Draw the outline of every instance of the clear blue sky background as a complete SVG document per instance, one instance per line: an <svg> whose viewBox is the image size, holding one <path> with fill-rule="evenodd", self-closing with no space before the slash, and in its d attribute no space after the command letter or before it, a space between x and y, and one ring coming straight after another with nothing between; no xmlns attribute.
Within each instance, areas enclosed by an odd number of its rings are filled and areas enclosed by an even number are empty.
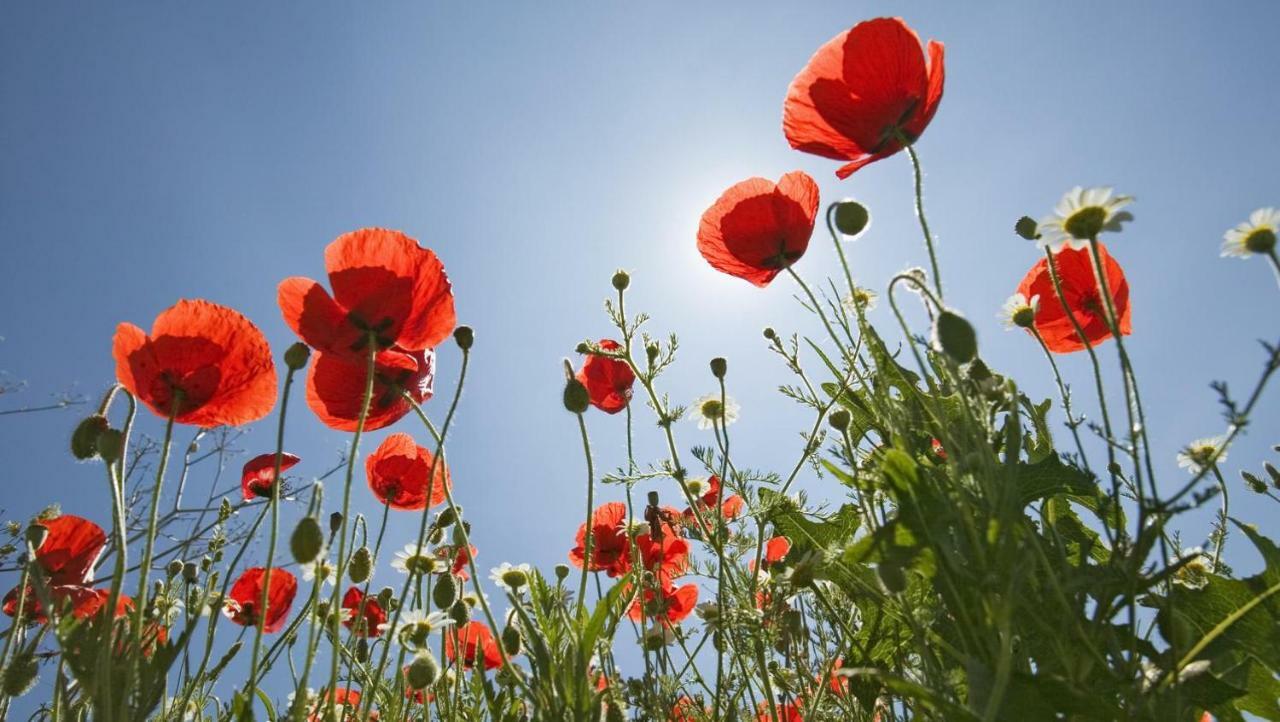
<svg viewBox="0 0 1280 722"><path fill-rule="evenodd" d="M1110 245L1131 279L1134 306L1131 351L1139 371L1166 489L1183 479L1172 458L1180 445L1223 428L1209 380L1226 379L1240 394L1255 381L1262 358L1255 339L1276 336L1277 287L1266 262L1218 259L1222 232L1262 205L1279 205L1275 36L1280 7L1272 3L829 3L514 4L486 9L469 4L6 4L0 15L0 337L0 367L30 384L24 395L0 398L6 407L38 403L69 385L95 398L113 378L109 339L120 320L143 325L180 297L201 297L234 306L259 323L279 353L293 340L275 307L275 286L285 275L323 277L322 250L339 233L370 224L403 229L437 251L454 281L459 318L477 329L474 363L449 451L458 497L468 510L484 570L505 560L549 566L564 560L582 513L584 470L575 424L560 404L561 362L579 340L611 332L600 306L615 267L633 272L632 308L653 314L652 330L680 334L683 361L662 383L678 402L712 390L706 360L727 356L730 392L744 407L733 433L739 465L781 470L793 463L806 417L774 390L787 374L759 337L762 326L817 333L784 278L765 291L710 270L694 250L698 217L726 186L746 177L804 169L820 181L824 203L852 194L872 208L875 224L851 249L858 279L881 287L894 271L926 261L911 207L909 163L900 155L837 182L834 162L789 150L779 126L786 85L819 45L860 19L901 12L921 34L947 43L947 86L940 110L920 143L929 218L938 235L948 299L977 322L984 357L1040 398L1053 394L1052 378L1031 338L1002 330L994 314L1038 255L1010 231L1019 215L1041 216L1072 185L1111 185L1137 197L1135 222ZM51 501L107 525L107 494L98 466L74 464L64 448L79 411L0 417L3 506L11 518L29 515ZM1261 466L1280 419L1275 388L1228 462L1239 517L1276 532L1277 508L1245 492L1235 472ZM297 473L318 474L332 465L346 437L322 428L300 402L289 420L287 448L305 459ZM623 418L590 415L599 469L623 463ZM798 269L812 280L837 272L830 244L819 236ZM1091 416L1087 358L1072 356L1062 363ZM441 352L441 397L453 388L459 356L451 344ZM641 461L661 458L656 426L639 422ZM411 539L417 516L393 517L387 543L396 548ZM275 424L267 419L246 437L246 452L269 451ZM1255 560L1237 536L1227 557L1247 571ZM677 432L684 446L710 441L686 421ZM814 497L831 498L835 484L804 479ZM375 509L363 484L354 492L361 509ZM374 584L398 581L383 561ZM420 431L408 418L392 430Z"/></svg>

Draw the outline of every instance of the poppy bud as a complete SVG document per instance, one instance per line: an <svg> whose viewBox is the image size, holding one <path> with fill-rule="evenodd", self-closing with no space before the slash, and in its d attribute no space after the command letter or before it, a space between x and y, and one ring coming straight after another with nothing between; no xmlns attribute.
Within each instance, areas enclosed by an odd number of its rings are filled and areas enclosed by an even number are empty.
<svg viewBox="0 0 1280 722"><path fill-rule="evenodd" d="M184 580L190 583L194 583L198 579L199 570L198 565L193 562L187 562L183 564L182 575Z"/></svg>
<svg viewBox="0 0 1280 722"><path fill-rule="evenodd" d="M308 362L310 354L310 349L305 343L299 342L294 342L286 351L284 355L284 359L288 369L295 371L305 368Z"/></svg>
<svg viewBox="0 0 1280 722"><path fill-rule="evenodd" d="M201 571L208 572L212 565L212 559L206 555L202 557L200 564Z"/></svg>
<svg viewBox="0 0 1280 722"><path fill-rule="evenodd" d="M1023 216L1016 221L1014 229L1016 233L1025 240L1034 241L1040 237L1036 221L1029 217Z"/></svg>
<svg viewBox="0 0 1280 722"><path fill-rule="evenodd" d="M775 340L777 337L776 331L770 327L766 327L763 331L763 336L768 340Z"/></svg>
<svg viewBox="0 0 1280 722"><path fill-rule="evenodd" d="M414 659L409 666L406 676L407 685L416 690L421 690L431 686L439 677L440 669L438 662L429 650L423 649Z"/></svg>
<svg viewBox="0 0 1280 722"><path fill-rule="evenodd" d="M1269 475L1274 486L1280 489L1280 472L1271 462L1264 462L1264 469Z"/></svg>
<svg viewBox="0 0 1280 722"><path fill-rule="evenodd" d="M25 538L31 549L35 550L39 550L49 533L46 526L38 524L30 524L25 531Z"/></svg>
<svg viewBox="0 0 1280 722"><path fill-rule="evenodd" d="M334 511L329 518L329 524L330 534L336 534L343 525L344 518L342 513Z"/></svg>
<svg viewBox="0 0 1280 722"><path fill-rule="evenodd" d="M844 409L837 409L829 415L828 420L831 426L836 429L843 431L847 429L851 421L851 417L848 411Z"/></svg>
<svg viewBox="0 0 1280 722"><path fill-rule="evenodd" d="M515 625L509 624L503 630L501 634L501 642L504 650L508 656L515 656L519 654L521 650L522 640L520 631Z"/></svg>
<svg viewBox="0 0 1280 722"><path fill-rule="evenodd" d="M864 231L869 224L870 218L869 213L865 206L853 200L845 200L835 204L835 227L843 234L847 236L856 236Z"/></svg>
<svg viewBox="0 0 1280 722"><path fill-rule="evenodd" d="M462 600L458 600L448 609L448 614L455 624L461 626L466 624L470 618L470 608Z"/></svg>
<svg viewBox="0 0 1280 722"><path fill-rule="evenodd" d="M1110 462L1108 465L1108 470L1110 474L1114 476L1118 476L1122 475L1122 467L1116 462Z"/></svg>
<svg viewBox="0 0 1280 722"><path fill-rule="evenodd" d="M98 455L98 440L101 434L109 428L109 424L106 418L98 413L82 419L73 432L70 445L73 456L78 460L88 460Z"/></svg>
<svg viewBox="0 0 1280 722"><path fill-rule="evenodd" d="M976 334L971 324L960 315L950 310L944 310L936 317L934 328L934 345L958 363L966 363L974 359L977 353L977 345Z"/></svg>
<svg viewBox="0 0 1280 722"><path fill-rule="evenodd" d="M432 589L432 599L438 609L445 610L451 608L458 600L458 586L456 577L450 573L441 574Z"/></svg>
<svg viewBox="0 0 1280 722"><path fill-rule="evenodd" d="M348 576L352 583L359 584L365 582L369 577L372 571L372 555L370 550L367 546L363 546L356 550L351 559L348 568Z"/></svg>
<svg viewBox="0 0 1280 722"><path fill-rule="evenodd" d="M904 572L899 564L886 561L882 561L877 567L878 576L886 589L891 593L899 593L905 590L907 585L907 580Z"/></svg>
<svg viewBox="0 0 1280 722"><path fill-rule="evenodd" d="M471 528L470 523L462 520L461 524L455 525L453 529L453 543L460 546L467 545L468 537Z"/></svg>
<svg viewBox="0 0 1280 722"><path fill-rule="evenodd" d="M121 431L113 428L108 428L101 431L98 435L96 441L97 454L107 463L114 463L121 458L124 448L124 437Z"/></svg>
<svg viewBox="0 0 1280 722"><path fill-rule="evenodd" d="M612 278L612 284L615 289L622 292L628 288L630 280L629 274L619 268L614 274Z"/></svg>
<svg viewBox="0 0 1280 722"><path fill-rule="evenodd" d="M34 687L38 677L38 665L33 653L29 652L18 652L0 674L0 692L7 696L18 697L27 693Z"/></svg>
<svg viewBox="0 0 1280 722"><path fill-rule="evenodd" d="M473 345L474 341L474 331L470 326L462 325L454 329L453 337L459 348L465 351L470 349Z"/></svg>
<svg viewBox="0 0 1280 722"><path fill-rule="evenodd" d="M443 509L438 515L435 522L435 527L447 527L455 523L458 515L461 511L463 507L454 505L456 506Z"/></svg>
<svg viewBox="0 0 1280 722"><path fill-rule="evenodd" d="M714 377L718 379L723 379L727 370L727 361L722 357L715 357L710 362L710 368Z"/></svg>
<svg viewBox="0 0 1280 722"><path fill-rule="evenodd" d="M198 441L193 440L193 441L189 443L187 450L188 455L193 455L198 453L200 447Z"/></svg>
<svg viewBox="0 0 1280 722"><path fill-rule="evenodd" d="M362 637L357 640L357 643L355 649L355 656L357 660L362 663L367 662L369 657L369 648L367 638Z"/></svg>
<svg viewBox="0 0 1280 722"><path fill-rule="evenodd" d="M428 535L427 541L432 545L438 545L443 539L444 532L443 528L437 527L431 529Z"/></svg>
<svg viewBox="0 0 1280 722"><path fill-rule="evenodd" d="M165 586L164 582L160 580L154 580L152 586L152 596L157 597L161 596L164 592Z"/></svg>
<svg viewBox="0 0 1280 722"><path fill-rule="evenodd" d="M591 346L586 342L579 342L575 348L575 351L579 354L587 354L591 352Z"/></svg>
<svg viewBox="0 0 1280 722"><path fill-rule="evenodd" d="M1268 488L1265 482L1253 474L1247 471L1241 471L1241 475L1248 487L1256 493L1262 494L1267 492Z"/></svg>
<svg viewBox="0 0 1280 722"><path fill-rule="evenodd" d="M554 571L556 577L560 582L566 579L570 573L570 569L568 565L562 563L555 566Z"/></svg>
<svg viewBox="0 0 1280 722"><path fill-rule="evenodd" d="M589 408L590 400L589 393L584 385L576 378L570 378L566 384L563 395L563 402L566 409L571 412L577 414L582 414Z"/></svg>
<svg viewBox="0 0 1280 722"><path fill-rule="evenodd" d="M166 568L167 577L172 578L180 574L185 565L182 560L175 558L169 562Z"/></svg>
<svg viewBox="0 0 1280 722"><path fill-rule="evenodd" d="M307 564L313 562L321 552L324 545L323 533L317 520L312 516L308 515L301 519L293 531L290 540L290 548L295 561L301 564Z"/></svg>

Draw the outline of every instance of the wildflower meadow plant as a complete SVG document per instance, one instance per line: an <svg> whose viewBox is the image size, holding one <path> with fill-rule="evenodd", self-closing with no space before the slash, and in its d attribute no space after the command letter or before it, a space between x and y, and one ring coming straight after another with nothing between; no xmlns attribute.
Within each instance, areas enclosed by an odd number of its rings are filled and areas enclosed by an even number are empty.
<svg viewBox="0 0 1280 722"><path fill-rule="evenodd" d="M404 232L371 227L340 235L323 250L329 285L296 276L278 284L278 307L297 340L280 353L249 318L208 300L181 300L158 315L150 331L122 322L113 337L116 381L70 439L75 457L100 463L112 503L98 520L48 510L9 530L21 550L2 609L11 620L0 651L0 720L25 696L44 693L33 720L495 720L512 721L1131 720L1280 719L1280 547L1263 531L1233 520L1223 462L1249 423L1280 363L1280 345L1264 342L1258 378L1243 398L1217 386L1227 419L1219 435L1187 444L1176 459L1157 460L1131 345L1142 341L1122 263L1143 263L1128 237L1136 201L1109 188L1073 188L1047 213L1008 220L1031 268L1023 279L1005 278L1010 300L996 314L1053 376L1059 397L1038 400L983 359L981 338L960 310L949 306L924 205L920 141L940 107L945 83L943 43L922 41L901 18L862 21L819 47L783 93L783 132L792 149L835 160L839 179L899 154L912 165L914 205L930 266L855 284L849 241L870 231L870 210L853 198L822 205L816 181L803 171L733 183L707 208L688 241L713 269L762 288L787 275L823 332L807 338L766 327L762 344L791 378L781 393L810 414L789 467L756 471L736 463L730 437L744 425L767 423L768 411L736 402L733 362L717 357L696 373L706 392L679 406L663 388L678 359L678 339L630 308L631 274L619 270L605 286L609 337L582 341L563 363L564 434L580 437L585 481L578 528L550 529L534 543L563 547L564 563L543 570L516 558L479 565L470 521L454 495L474 482L451 472L448 442L475 349L485 338L459 322L443 259ZM194 460L226 448L236 429L275 414L275 443L244 463L238 488L190 508L180 504ZM347 444L341 464L324 470L286 451L285 422L299 382L307 409ZM1224 232L1221 254L1268 261L1279 275L1276 209L1262 208ZM1280 471L1268 460L1241 476L1257 503L1280 502ZM829 236L840 264L816 283L800 275L811 243ZM1264 569L1239 577L1221 560L1228 541L1256 548ZM587 421L626 428L626 456L594 448ZM1207 505L1216 521L1189 547L1182 514ZM1058 370L1065 363L1089 364L1094 387L1074 395ZM161 442L147 442L139 432L140 406L165 424ZM819 476L829 500L816 504L796 487L801 476ZM451 342L462 352L457 369L437 369L436 348ZM878 329L867 315L876 302L889 306L898 326ZM416 521L412 539L386 533L391 516ZM922 304L930 328L909 326L903 304ZM651 433L663 454L644 459L634 441ZM435 396L437 372L456 377L447 399ZM174 432L195 426L198 440L180 449ZM373 449L365 433L396 427ZM1165 479L1172 461L1186 476Z"/></svg>

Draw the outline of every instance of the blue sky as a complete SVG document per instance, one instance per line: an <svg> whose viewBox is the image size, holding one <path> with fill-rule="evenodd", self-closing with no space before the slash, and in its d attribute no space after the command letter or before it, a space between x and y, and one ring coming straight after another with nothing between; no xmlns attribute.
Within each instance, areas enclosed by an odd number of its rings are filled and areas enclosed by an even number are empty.
<svg viewBox="0 0 1280 722"><path fill-rule="evenodd" d="M0 367L29 386L2 405L37 404L66 387L96 397L112 379L110 336L120 320L146 326L179 297L202 297L238 308L261 326L278 353L293 341L274 304L276 283L290 274L323 278L322 247L343 231L373 224L403 229L437 251L454 281L459 319L477 329L474 363L449 451L458 497L472 521L482 569L506 560L548 567L564 559L582 515L583 466L575 424L560 406L561 362L579 340L610 334L601 304L617 266L634 276L630 307L652 313L651 330L680 334L683 360L661 384L679 402L713 389L705 361L718 354L730 359L729 391L744 407L733 436L740 466L781 470L793 464L805 415L775 391L786 372L762 342L760 328L817 333L785 277L765 291L710 270L697 255L693 239L700 214L730 183L804 169L820 182L824 203L852 195L871 207L874 227L850 248L858 280L881 287L895 270L927 262L912 213L909 162L899 155L838 182L834 162L790 151L779 127L786 84L819 45L860 19L902 12L922 36L947 43L947 95L921 142L928 217L937 235L949 300L977 323L984 358L1038 397L1053 395L1052 379L1032 339L1002 329L994 315L1038 255L1009 230L1017 216L1041 216L1073 185L1111 185L1135 197L1135 222L1109 244L1132 283L1134 336L1128 345L1141 379L1164 486L1182 481L1172 457L1180 445L1223 428L1209 381L1223 378L1242 394L1261 368L1257 338L1275 337L1276 281L1264 262L1217 258L1222 232L1262 205L1278 205L1274 36L1280 7L1271 3L862 3L767 3L523 4L485 9L469 4L8 4L0 14L0 248L6 274L0 289ZM98 467L72 463L64 448L79 412L0 417L0 454L7 516L24 517L52 501L106 524L106 491ZM1238 517L1274 530L1279 515L1238 484L1238 468L1258 468L1277 439L1278 405L1269 400L1228 460ZM289 421L287 448L304 458L296 473L317 475L332 465L346 438L324 429L298 404ZM623 464L623 419L594 413L589 420L600 469ZM838 272L829 242L818 236L797 270L813 281ZM1086 357L1061 361L1091 416ZM456 379L458 352L442 349L438 390L446 399ZM657 428L638 422L641 462L661 458ZM271 449L274 423L255 426L242 445L250 454ZM417 515L396 516L387 535L392 548L411 539ZM710 441L686 421L677 432L684 447ZM1227 557L1246 570L1255 560L1236 538ZM814 498L831 498L833 483L803 479ZM384 564L375 583L397 581ZM409 418L392 429L419 433ZM373 508L362 485L356 503Z"/></svg>

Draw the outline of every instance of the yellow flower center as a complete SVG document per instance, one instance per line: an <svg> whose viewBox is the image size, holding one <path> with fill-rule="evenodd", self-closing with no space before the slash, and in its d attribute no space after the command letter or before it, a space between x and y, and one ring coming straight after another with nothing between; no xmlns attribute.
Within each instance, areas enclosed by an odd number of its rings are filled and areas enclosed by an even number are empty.
<svg viewBox="0 0 1280 722"><path fill-rule="evenodd" d="M1064 221L1063 226L1067 233L1078 239L1090 239L1096 237L1101 231L1107 219L1107 211L1099 206L1088 206L1078 210Z"/></svg>

